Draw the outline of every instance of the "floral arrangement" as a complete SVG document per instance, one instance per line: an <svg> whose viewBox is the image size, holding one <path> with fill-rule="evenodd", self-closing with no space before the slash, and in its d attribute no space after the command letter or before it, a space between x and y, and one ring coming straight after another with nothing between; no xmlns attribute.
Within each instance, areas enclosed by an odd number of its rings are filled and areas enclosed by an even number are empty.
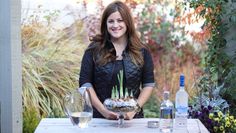
<svg viewBox="0 0 236 133"><path fill-rule="evenodd" d="M200 120L211 133L236 133L236 120L233 115L232 116L228 110L229 110L229 106L226 100L222 99L220 95L219 96L219 91L221 90L223 86L219 86L219 87L214 88L212 94L212 98L210 98L208 97L206 92L199 97L197 97L195 102L197 102L192 106L190 106L189 111L189 117L192 118L196 118Z"/></svg>
<svg viewBox="0 0 236 133"><path fill-rule="evenodd" d="M202 106L201 105L201 109L197 111L195 109L195 112L191 106L190 109L189 116L192 118L196 118L200 120L211 133L236 133L236 120L233 115L229 115L231 114L227 111L228 112L224 114L222 111L216 112L212 106L206 106L208 107Z"/></svg>
<svg viewBox="0 0 236 133"><path fill-rule="evenodd" d="M236 131L236 118L235 120L234 116L230 115L230 113L228 112L224 115L221 111L217 113L210 113L209 115L209 119L212 124L213 130L214 133L235 133Z"/></svg>
<svg viewBox="0 0 236 133"><path fill-rule="evenodd" d="M129 95L128 90L129 89L125 88L125 92L124 94L123 87L123 70L122 70L116 75L118 76L119 86L119 92L116 84L112 89L112 91L111 98L106 99L104 102L105 107L109 110L117 112L126 112L135 111L133 110L139 111L140 109L140 107L137 102L133 97L133 95L132 90L130 94Z"/></svg>

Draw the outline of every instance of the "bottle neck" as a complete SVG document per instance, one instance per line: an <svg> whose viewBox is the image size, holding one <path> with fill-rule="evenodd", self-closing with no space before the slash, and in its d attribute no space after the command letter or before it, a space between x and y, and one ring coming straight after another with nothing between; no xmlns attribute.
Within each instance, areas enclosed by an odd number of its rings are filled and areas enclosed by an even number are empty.
<svg viewBox="0 0 236 133"><path fill-rule="evenodd" d="M166 101L170 98L164 98L164 101Z"/></svg>
<svg viewBox="0 0 236 133"><path fill-rule="evenodd" d="M168 100L169 98L169 92L165 91L163 97L164 101Z"/></svg>
<svg viewBox="0 0 236 133"><path fill-rule="evenodd" d="M184 86L180 86L180 90L184 90Z"/></svg>
<svg viewBox="0 0 236 133"><path fill-rule="evenodd" d="M167 101L169 98L169 96L164 96L163 100L164 98L164 101Z"/></svg>

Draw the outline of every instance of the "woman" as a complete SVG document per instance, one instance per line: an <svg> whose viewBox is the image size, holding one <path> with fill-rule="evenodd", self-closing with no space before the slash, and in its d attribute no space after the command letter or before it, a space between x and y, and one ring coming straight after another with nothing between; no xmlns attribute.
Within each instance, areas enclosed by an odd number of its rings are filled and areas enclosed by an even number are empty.
<svg viewBox="0 0 236 133"><path fill-rule="evenodd" d="M128 88L129 92L132 92L137 100L139 106L142 107L148 99L152 92L154 85L153 64L151 56L145 45L141 42L137 35L132 17L129 8L123 3L119 1L115 1L107 6L102 15L100 31L101 33L93 38L91 43L85 52L82 61L80 76L79 81L80 86L84 86L87 87L91 95L92 104L94 108L93 117L96 118L117 119L117 114L108 110L104 107L103 103L106 98L110 98L111 94L112 87L119 84L117 77L117 75L121 69L124 73L124 88ZM125 119L143 118L143 112L142 110L139 112L130 112L125 115ZM142 89L140 89L140 85L142 85Z"/></svg>

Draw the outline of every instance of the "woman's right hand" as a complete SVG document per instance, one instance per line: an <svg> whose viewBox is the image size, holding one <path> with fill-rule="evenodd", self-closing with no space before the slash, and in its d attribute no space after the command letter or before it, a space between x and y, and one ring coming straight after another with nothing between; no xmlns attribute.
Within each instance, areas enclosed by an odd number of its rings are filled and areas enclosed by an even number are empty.
<svg viewBox="0 0 236 133"><path fill-rule="evenodd" d="M101 114L107 119L114 120L118 119L118 114L108 110L108 109L105 108L105 107L98 98L96 94L96 93L93 88L89 88L88 90L90 94L91 98L92 105L97 109L100 113Z"/></svg>
<svg viewBox="0 0 236 133"><path fill-rule="evenodd" d="M117 120L118 118L118 114L114 112L110 111L105 108L101 111L101 113L106 119L113 120Z"/></svg>

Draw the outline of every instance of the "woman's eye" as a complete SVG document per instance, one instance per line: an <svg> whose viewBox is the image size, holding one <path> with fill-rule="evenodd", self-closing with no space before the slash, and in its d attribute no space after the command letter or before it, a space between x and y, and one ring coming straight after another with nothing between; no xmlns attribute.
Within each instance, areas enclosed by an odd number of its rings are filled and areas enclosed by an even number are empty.
<svg viewBox="0 0 236 133"><path fill-rule="evenodd" d="M113 23L114 21L113 20L109 20L108 23Z"/></svg>
<svg viewBox="0 0 236 133"><path fill-rule="evenodd" d="M119 22L123 22L123 20L121 19L119 20L117 21Z"/></svg>

